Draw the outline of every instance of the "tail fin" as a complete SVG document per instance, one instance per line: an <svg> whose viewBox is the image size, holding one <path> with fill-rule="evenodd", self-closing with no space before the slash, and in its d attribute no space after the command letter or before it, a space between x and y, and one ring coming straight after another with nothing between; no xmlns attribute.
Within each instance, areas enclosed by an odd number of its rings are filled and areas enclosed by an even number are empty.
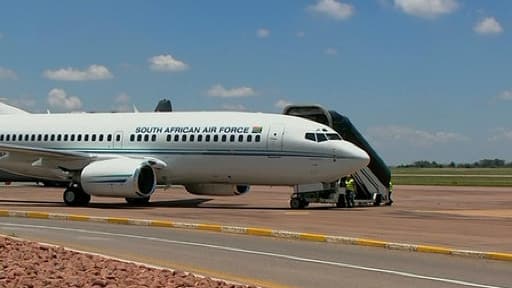
<svg viewBox="0 0 512 288"><path fill-rule="evenodd" d="M31 114L28 112L13 106L8 105L4 103L0 102L0 115L13 114Z"/></svg>

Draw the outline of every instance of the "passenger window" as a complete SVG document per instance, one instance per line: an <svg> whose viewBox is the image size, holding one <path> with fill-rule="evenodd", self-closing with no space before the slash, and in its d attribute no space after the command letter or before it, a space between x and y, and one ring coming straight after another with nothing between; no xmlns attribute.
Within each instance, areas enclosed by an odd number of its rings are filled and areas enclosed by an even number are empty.
<svg viewBox="0 0 512 288"><path fill-rule="evenodd" d="M171 133L170 135L169 133L166 138L166 141L169 142L171 141L172 137Z"/></svg>
<svg viewBox="0 0 512 288"><path fill-rule="evenodd" d="M76 138L77 138L77 142L80 142L82 139L82 134L78 134Z"/></svg>
<svg viewBox="0 0 512 288"><path fill-rule="evenodd" d="M187 140L187 135L182 135L182 142L186 142Z"/></svg>
<svg viewBox="0 0 512 288"><path fill-rule="evenodd" d="M335 133L327 133L327 138L330 140L342 140L341 136L339 134Z"/></svg>
<svg viewBox="0 0 512 288"><path fill-rule="evenodd" d="M63 135L59 134L57 136L57 140L59 143L62 139L62 136Z"/></svg>
<svg viewBox="0 0 512 288"><path fill-rule="evenodd" d="M15 142L16 140L16 136L14 133L12 136L12 141Z"/></svg>
<svg viewBox="0 0 512 288"><path fill-rule="evenodd" d="M316 142L316 138L314 133L306 133L305 135L305 139L309 140L314 141Z"/></svg>
<svg viewBox="0 0 512 288"><path fill-rule="evenodd" d="M239 142L243 142L243 135L239 135L238 140Z"/></svg>
<svg viewBox="0 0 512 288"><path fill-rule="evenodd" d="M89 134L85 134L84 137L84 141L88 142L89 140Z"/></svg>
<svg viewBox="0 0 512 288"><path fill-rule="evenodd" d="M206 135L205 137L205 141L208 142L210 142L211 135Z"/></svg>
<svg viewBox="0 0 512 288"><path fill-rule="evenodd" d="M48 140L48 134L45 134L44 137L44 141L47 142Z"/></svg>
<svg viewBox="0 0 512 288"><path fill-rule="evenodd" d="M152 142L155 142L156 140L156 136L154 133L151 138Z"/></svg>
<svg viewBox="0 0 512 288"><path fill-rule="evenodd" d="M28 135L27 133L25 136L25 141L28 142L30 137L29 133Z"/></svg>
<svg viewBox="0 0 512 288"><path fill-rule="evenodd" d="M149 134L145 134L144 137L144 142L148 142L149 140Z"/></svg>
<svg viewBox="0 0 512 288"><path fill-rule="evenodd" d="M215 141L213 142L218 142L219 138L219 136L218 135L214 135L213 140Z"/></svg>
<svg viewBox="0 0 512 288"><path fill-rule="evenodd" d="M235 135L230 135L230 142L234 142L235 140Z"/></svg>
<svg viewBox="0 0 512 288"><path fill-rule="evenodd" d="M140 142L142 141L142 134L138 134L137 137L137 141Z"/></svg>
<svg viewBox="0 0 512 288"><path fill-rule="evenodd" d="M68 141L68 134L65 134L64 137L64 141Z"/></svg>
<svg viewBox="0 0 512 288"><path fill-rule="evenodd" d="M31 136L31 141L34 142L36 138L36 136L37 135L33 134Z"/></svg>
<svg viewBox="0 0 512 288"><path fill-rule="evenodd" d="M72 134L70 136L70 141L73 142L75 141L75 136L76 135Z"/></svg>
<svg viewBox="0 0 512 288"><path fill-rule="evenodd" d="M91 137L91 141L94 142L96 141L96 134L92 134Z"/></svg>
<svg viewBox="0 0 512 288"><path fill-rule="evenodd" d="M101 143L104 139L104 136L105 135L101 134L99 136L99 140Z"/></svg>
<svg viewBox="0 0 512 288"><path fill-rule="evenodd" d="M2 134L0 134L0 141L4 141L4 135Z"/></svg>
<svg viewBox="0 0 512 288"><path fill-rule="evenodd" d="M55 140L55 136L53 133L50 137L50 141L54 142Z"/></svg>
<svg viewBox="0 0 512 288"><path fill-rule="evenodd" d="M116 135L116 142L120 142L121 140L121 135L117 134L119 135Z"/></svg>
<svg viewBox="0 0 512 288"><path fill-rule="evenodd" d="M112 136L113 135L109 134L107 136L107 141L110 142L112 141Z"/></svg>
<svg viewBox="0 0 512 288"><path fill-rule="evenodd" d="M198 134L197 140L198 142L202 142L203 136L201 133L199 136Z"/></svg>
<svg viewBox="0 0 512 288"><path fill-rule="evenodd" d="M135 138L135 136L136 135L132 134L130 136L130 141L133 142L134 142Z"/></svg>
<svg viewBox="0 0 512 288"><path fill-rule="evenodd" d="M252 135L247 135L247 142L252 142Z"/></svg>
<svg viewBox="0 0 512 288"><path fill-rule="evenodd" d="M195 136L196 135L190 135L189 140L190 142L194 142Z"/></svg>
<svg viewBox="0 0 512 288"><path fill-rule="evenodd" d="M255 138L255 142L260 142L261 140L261 135L256 135Z"/></svg>
<svg viewBox="0 0 512 288"><path fill-rule="evenodd" d="M176 134L174 137L174 142L178 142L179 140L179 135Z"/></svg>
<svg viewBox="0 0 512 288"><path fill-rule="evenodd" d="M326 138L325 134L321 133L316 133L317 139L318 142L322 142L327 141L327 136Z"/></svg>
<svg viewBox="0 0 512 288"><path fill-rule="evenodd" d="M222 142L226 142L227 138L227 135L222 135L222 139L221 137L222 141Z"/></svg>

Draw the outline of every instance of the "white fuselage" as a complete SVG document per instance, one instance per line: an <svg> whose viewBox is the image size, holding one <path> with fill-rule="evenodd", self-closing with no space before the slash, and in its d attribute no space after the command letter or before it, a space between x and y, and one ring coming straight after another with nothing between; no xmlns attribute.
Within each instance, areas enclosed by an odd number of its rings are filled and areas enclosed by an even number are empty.
<svg viewBox="0 0 512 288"><path fill-rule="evenodd" d="M297 117L275 114L231 112L174 112L170 113L127 113L99 114L91 113L69 114L38 114L0 115L0 143L65 151L78 151L101 156L112 155L135 158L151 157L165 162L166 166L157 171L158 184L222 183L249 184L288 185L305 183L332 182L367 165L369 160L367 153L350 143L342 140L314 141L305 138L306 133L337 134L334 130L324 125ZM63 179L67 176L63 171L73 169L73 163L61 169L37 169L33 162L12 161L0 161L0 169L24 175L23 171L30 171L27 176L56 180Z"/></svg>

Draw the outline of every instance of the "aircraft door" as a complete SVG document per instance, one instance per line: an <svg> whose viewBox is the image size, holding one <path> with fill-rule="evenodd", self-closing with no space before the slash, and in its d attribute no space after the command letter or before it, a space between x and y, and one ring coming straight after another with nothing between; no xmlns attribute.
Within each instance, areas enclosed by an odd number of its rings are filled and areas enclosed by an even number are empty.
<svg viewBox="0 0 512 288"><path fill-rule="evenodd" d="M284 124L278 124L276 125L272 125L269 132L267 146L269 150L277 150L281 151L283 147Z"/></svg>

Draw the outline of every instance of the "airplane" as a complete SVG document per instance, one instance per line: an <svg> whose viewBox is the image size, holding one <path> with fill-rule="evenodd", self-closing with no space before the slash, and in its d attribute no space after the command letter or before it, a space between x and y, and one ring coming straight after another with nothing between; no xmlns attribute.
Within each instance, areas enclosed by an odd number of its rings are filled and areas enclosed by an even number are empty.
<svg viewBox="0 0 512 288"><path fill-rule="evenodd" d="M64 203L70 206L85 206L90 202L91 196L120 197L131 203L142 204L148 202L157 185L184 185L188 192L197 195L232 196L247 193L252 185L290 185L314 183L331 183L366 166L369 162L368 154L353 144L342 139L340 135L328 126L299 117L277 114L241 112L183 112L161 113L149 112L127 113L92 113L32 114L1 103L0 112L8 111L0 115L0 170L30 178L70 182L63 194Z"/></svg>

